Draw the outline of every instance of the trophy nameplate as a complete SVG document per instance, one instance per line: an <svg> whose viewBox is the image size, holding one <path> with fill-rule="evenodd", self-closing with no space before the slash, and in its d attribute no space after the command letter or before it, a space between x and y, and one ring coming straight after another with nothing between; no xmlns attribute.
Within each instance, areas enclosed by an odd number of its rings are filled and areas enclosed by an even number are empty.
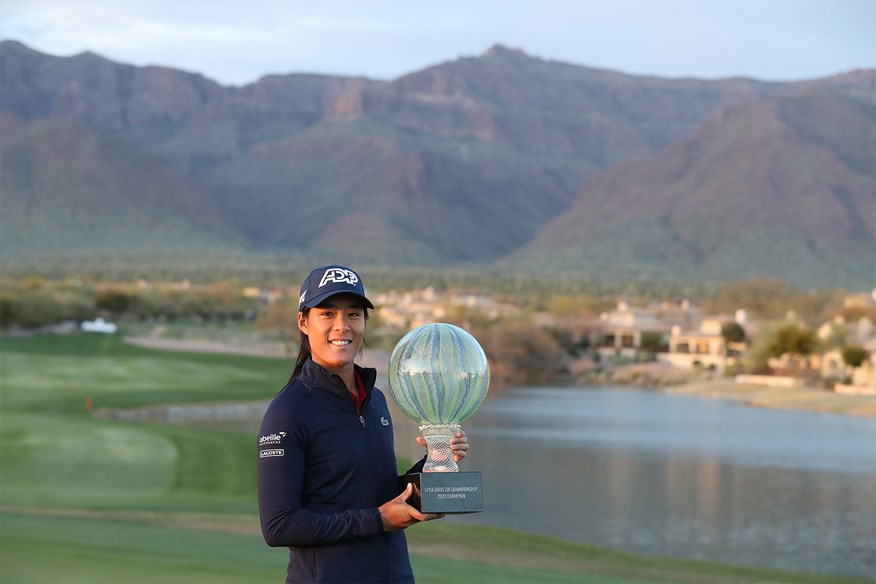
<svg viewBox="0 0 876 584"><path fill-rule="evenodd" d="M408 503L422 512L428 513L457 514L483 512L483 502L481 473L477 471L469 472L448 472L416 473L405 475L402 480L406 483L413 483L415 488Z"/></svg>

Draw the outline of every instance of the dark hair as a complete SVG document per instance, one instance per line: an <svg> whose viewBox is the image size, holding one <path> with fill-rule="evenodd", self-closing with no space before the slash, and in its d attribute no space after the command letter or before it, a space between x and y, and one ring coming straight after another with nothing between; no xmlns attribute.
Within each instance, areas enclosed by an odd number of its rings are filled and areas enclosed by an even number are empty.
<svg viewBox="0 0 876 584"><path fill-rule="evenodd" d="M291 382L300 375L302 369L304 364L311 355L311 350L308 336L304 332L299 330L299 349L294 368L287 384ZM307 316L310 311L310 308L303 308L300 312Z"/></svg>
<svg viewBox="0 0 876 584"><path fill-rule="evenodd" d="M288 381L287 385L300 375L305 363L311 356L311 349L308 336L304 332L299 330L299 349L294 368ZM311 308L304 308L300 311L306 318ZM369 317L367 307L363 306L365 320L367 321ZM363 339L363 347L365 344Z"/></svg>

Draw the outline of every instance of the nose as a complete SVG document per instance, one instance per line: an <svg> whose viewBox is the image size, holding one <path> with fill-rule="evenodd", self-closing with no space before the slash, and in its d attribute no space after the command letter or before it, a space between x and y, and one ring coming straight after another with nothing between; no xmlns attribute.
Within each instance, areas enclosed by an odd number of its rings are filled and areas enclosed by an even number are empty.
<svg viewBox="0 0 876 584"><path fill-rule="evenodd" d="M336 330L343 331L349 329L349 323L347 317L343 314L339 313L334 319L333 328Z"/></svg>

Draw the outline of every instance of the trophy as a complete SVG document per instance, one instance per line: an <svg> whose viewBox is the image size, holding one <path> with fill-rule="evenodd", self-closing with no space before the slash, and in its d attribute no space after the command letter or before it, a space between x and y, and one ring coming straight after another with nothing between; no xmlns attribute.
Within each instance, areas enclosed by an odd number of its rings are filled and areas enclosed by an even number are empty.
<svg viewBox="0 0 876 584"><path fill-rule="evenodd" d="M419 423L419 429L427 444L427 456L422 473L407 474L403 480L414 483L415 487L410 503L424 513L467 513L483 511L481 472L460 472L453 457L450 441L460 428L460 423L472 415L485 399L489 384L489 367L484 351L474 337L461 328L445 323L421 325L407 333L398 343L391 354L389 366L389 379L393 400L404 413Z"/></svg>

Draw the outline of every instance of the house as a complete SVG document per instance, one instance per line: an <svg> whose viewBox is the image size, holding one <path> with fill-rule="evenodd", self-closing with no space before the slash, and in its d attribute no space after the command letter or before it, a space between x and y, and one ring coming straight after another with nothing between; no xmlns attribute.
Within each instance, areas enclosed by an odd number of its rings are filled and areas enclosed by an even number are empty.
<svg viewBox="0 0 876 584"><path fill-rule="evenodd" d="M377 314L383 327L401 329L410 329L426 324L443 321L452 315L453 309L475 312L491 319L514 312L519 309L511 305L497 302L491 295L473 292L437 293L431 286L421 290L400 293L395 291L381 293L373 298L378 307Z"/></svg>
<svg viewBox="0 0 876 584"><path fill-rule="evenodd" d="M248 286L243 288L242 295L247 298L257 299L268 304L272 304L280 300L285 296L293 294L297 297L298 289L274 287Z"/></svg>
<svg viewBox="0 0 876 584"><path fill-rule="evenodd" d="M650 307L650 311L663 322L671 326L679 325L686 328L691 326L700 319L699 308L689 300L685 298L671 298L662 300L659 304Z"/></svg>
<svg viewBox="0 0 876 584"><path fill-rule="evenodd" d="M738 310L733 317L725 315L719 315L703 318L695 328L685 328L679 325L673 326L669 338L669 351L658 355L658 360L680 368L691 369L698 367L711 368L721 373L728 367L739 363L747 347L746 342L728 342L724 335L724 325L730 322L738 323L744 330L749 321L745 310Z"/></svg>
<svg viewBox="0 0 876 584"><path fill-rule="evenodd" d="M850 383L835 383L834 392L850 395L863 395L876 396L876 338L867 341L863 346L866 356L860 366L852 368L846 365L839 349L826 353L823 361L831 360L830 364L823 367L822 372L826 367L829 371L836 372L843 371L847 375L842 379L847 379Z"/></svg>
<svg viewBox="0 0 876 584"><path fill-rule="evenodd" d="M424 324L437 322L445 318L447 314L445 303L435 292L433 288L429 287L419 291L399 293L394 291L386 293L380 293L375 298L375 303L378 307L376 311L382 325L387 327L408 330Z"/></svg>
<svg viewBox="0 0 876 584"><path fill-rule="evenodd" d="M819 338L834 345L821 356L820 371L822 378L831 381L835 381L834 390L838 393L864 395L876 395L876 338L872 321L867 317L863 317L852 323L848 323L840 316L820 326L818 333ZM848 366L843 357L843 347L850 344L859 345L865 350L865 358L859 367Z"/></svg>
<svg viewBox="0 0 876 584"><path fill-rule="evenodd" d="M657 317L650 310L632 307L621 299L615 310L600 314L600 328L595 334L596 338L592 339L598 353L602 357L620 356L635 358L643 347L643 340L649 335L657 338L661 347L665 344L669 336L671 326Z"/></svg>

